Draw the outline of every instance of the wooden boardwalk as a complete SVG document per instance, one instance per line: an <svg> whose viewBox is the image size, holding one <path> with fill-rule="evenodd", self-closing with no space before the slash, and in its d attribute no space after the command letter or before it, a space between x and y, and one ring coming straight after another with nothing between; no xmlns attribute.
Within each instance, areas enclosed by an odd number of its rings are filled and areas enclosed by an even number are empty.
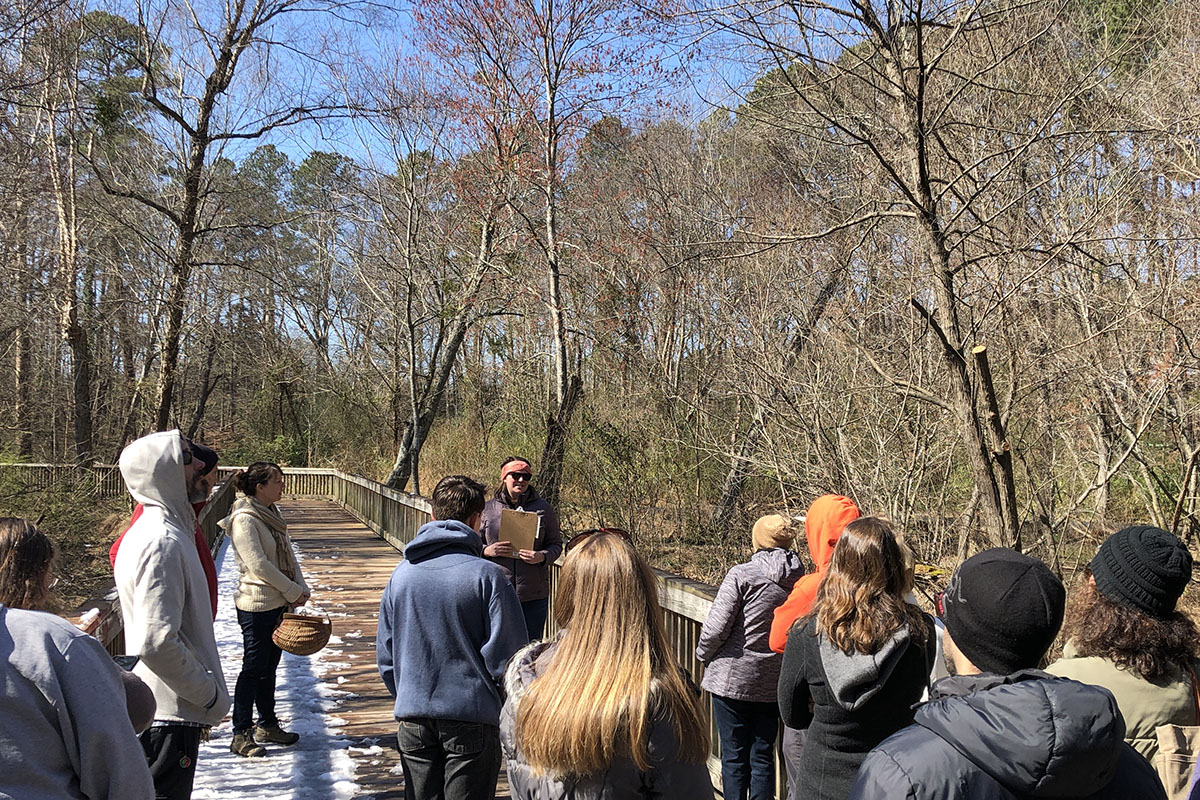
<svg viewBox="0 0 1200 800"><path fill-rule="evenodd" d="M387 580L402 557L398 551L347 512L329 501L290 499L280 504L288 525L289 533L301 552L306 580L313 589L313 604L331 614L335 636L339 638L340 660L349 664L331 679L346 678L337 688L350 692L335 713L347 723L339 731L352 744L350 752L355 761L357 782L361 788L358 798L381 800L401 800L405 794L396 745L396 723L392 716L392 701L378 674L375 657L376 629L380 597ZM496 798L509 798L503 769ZM379 745L383 752L374 751L373 745Z"/></svg>

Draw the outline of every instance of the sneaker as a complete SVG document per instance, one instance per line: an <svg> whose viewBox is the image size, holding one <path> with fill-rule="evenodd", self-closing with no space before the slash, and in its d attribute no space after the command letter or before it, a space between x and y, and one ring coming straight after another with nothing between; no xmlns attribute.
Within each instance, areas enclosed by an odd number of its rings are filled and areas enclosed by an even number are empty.
<svg viewBox="0 0 1200 800"><path fill-rule="evenodd" d="M261 757L265 755L267 751L264 747L254 741L249 732L239 732L234 734L230 747L231 752L240 756L247 757Z"/></svg>
<svg viewBox="0 0 1200 800"><path fill-rule="evenodd" d="M278 723L273 723L266 725L260 725L256 726L253 732L253 740L259 743L272 743L286 746L294 744L298 741L300 737L297 733L285 731L280 727Z"/></svg>

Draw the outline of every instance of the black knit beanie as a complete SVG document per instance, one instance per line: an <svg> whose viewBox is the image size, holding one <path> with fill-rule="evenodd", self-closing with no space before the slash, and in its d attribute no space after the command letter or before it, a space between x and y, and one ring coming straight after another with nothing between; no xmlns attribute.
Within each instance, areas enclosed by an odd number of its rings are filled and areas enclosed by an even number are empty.
<svg viewBox="0 0 1200 800"><path fill-rule="evenodd" d="M1174 535L1157 527L1143 525L1124 528L1104 541L1089 566L1099 592L1113 602L1164 619L1172 613L1191 576L1192 558L1186 546Z"/></svg>
<svg viewBox="0 0 1200 800"><path fill-rule="evenodd" d="M944 600L944 622L956 646L979 670L1004 675L1036 666L1055 638L1062 624L1065 604L1065 589L1060 579L1041 561L1008 548L994 548L979 553L963 562L951 578Z"/></svg>

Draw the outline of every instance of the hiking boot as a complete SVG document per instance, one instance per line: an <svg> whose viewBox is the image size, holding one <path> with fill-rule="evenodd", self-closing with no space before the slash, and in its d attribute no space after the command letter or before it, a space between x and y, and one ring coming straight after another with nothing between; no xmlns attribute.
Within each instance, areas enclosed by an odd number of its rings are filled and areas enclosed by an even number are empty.
<svg viewBox="0 0 1200 800"><path fill-rule="evenodd" d="M272 743L286 746L294 744L300 739L299 734L292 732L284 731L277 722L272 724L256 726L253 732L253 740L259 743Z"/></svg>
<svg viewBox="0 0 1200 800"><path fill-rule="evenodd" d="M264 747L254 741L249 732L238 732L234 734L230 747L231 752L240 756L247 757L261 757L265 755L267 751Z"/></svg>

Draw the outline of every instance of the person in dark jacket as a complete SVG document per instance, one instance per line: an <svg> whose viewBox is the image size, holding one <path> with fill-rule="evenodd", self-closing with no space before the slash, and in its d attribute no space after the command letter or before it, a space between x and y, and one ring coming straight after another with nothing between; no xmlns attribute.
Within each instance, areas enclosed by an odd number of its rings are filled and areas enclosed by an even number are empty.
<svg viewBox="0 0 1200 800"><path fill-rule="evenodd" d="M804 569L798 553L791 549L795 536L795 526L790 518L772 513L759 519L752 528L753 554L750 561L736 565L726 574L700 633L696 651L697 658L707 666L700 686L711 693L715 720L721 743L723 796L735 800L767 800L774 797L774 748L780 722L776 691L783 657L770 649L768 639L775 608L784 601Z"/></svg>
<svg viewBox="0 0 1200 800"><path fill-rule="evenodd" d="M527 459L510 456L502 462L500 483L492 500L488 501L483 512L481 532L485 543L484 555L502 569L514 587L520 601L528 637L531 641L542 638L547 617L550 590L549 565L557 560L563 549L559 519L554 509L532 486L532 468ZM532 550L514 550L511 543L500 539L501 515L505 508L537 514L540 518L540 529Z"/></svg>
<svg viewBox="0 0 1200 800"><path fill-rule="evenodd" d="M498 725L502 700L501 683L507 662L527 641L516 595L501 569L483 559L477 529L484 504L484 486L464 476L447 476L436 485L432 499L433 521L423 525L389 580L381 599L377 638L377 663L385 686L394 699L394 715L398 723L398 741L408 800L492 800L501 763Z"/></svg>
<svg viewBox="0 0 1200 800"><path fill-rule="evenodd" d="M925 691L935 650L932 619L904 599L913 583L906 549L887 520L864 516L847 524L834 549L828 572L819 587L813 612L797 621L788 637L778 689L779 708L786 726L809 729L801 758L795 797L816 800L844 800L861 762L873 747L913 720L913 708Z"/></svg>
<svg viewBox="0 0 1200 800"><path fill-rule="evenodd" d="M964 562L952 577L943 603L946 628L943 645L952 675L935 683L930 701L918 709L913 724L885 740L867 756L848 795L853 800L1012 800L1030 798L1075 798L1079 800L1164 800L1165 794L1151 765L1124 741L1125 725L1113 696L1107 690L1034 670L1055 637L1063 620L1065 591L1061 582L1041 561L1004 547L981 552Z"/></svg>

